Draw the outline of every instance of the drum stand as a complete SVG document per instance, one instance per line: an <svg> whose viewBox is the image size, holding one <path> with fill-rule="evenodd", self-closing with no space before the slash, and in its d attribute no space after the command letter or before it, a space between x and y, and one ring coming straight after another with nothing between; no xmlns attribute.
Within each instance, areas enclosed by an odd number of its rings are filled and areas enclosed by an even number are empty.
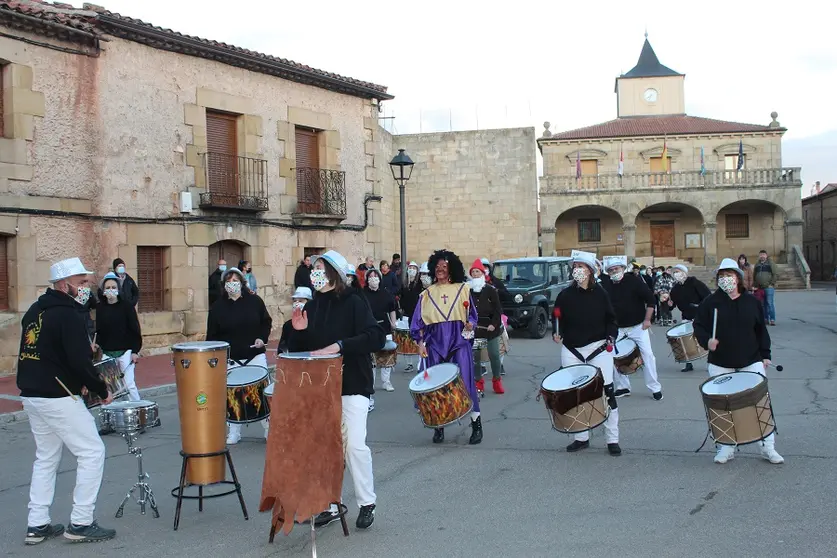
<svg viewBox="0 0 837 558"><path fill-rule="evenodd" d="M129 491L121 503L115 515L116 518L122 518L125 505L131 497L135 490L139 489L139 497L136 502L140 505L141 514L145 516L146 510L146 503L150 505L153 514L156 519L160 517L156 501L150 486L147 481L150 477L149 474L144 472L142 458L142 448L133 445L140 432L138 431L122 432L121 434L128 444L129 452L137 457L138 473L138 480Z"/></svg>

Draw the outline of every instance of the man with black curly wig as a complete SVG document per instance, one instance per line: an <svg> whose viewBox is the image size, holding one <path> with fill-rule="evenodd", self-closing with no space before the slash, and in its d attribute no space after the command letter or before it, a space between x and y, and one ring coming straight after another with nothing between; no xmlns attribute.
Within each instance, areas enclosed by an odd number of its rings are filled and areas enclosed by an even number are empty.
<svg viewBox="0 0 837 558"><path fill-rule="evenodd" d="M474 367L472 349L474 333L478 318L462 262L452 251L438 250L428 260L429 275L434 278L432 284L420 294L419 302L412 317L410 333L413 339L418 342L420 355L426 359L427 368L443 363L452 363L457 365L473 405L471 416L472 433L469 441L471 445L480 443L482 439L482 428L480 416L479 399L474 379ZM444 439L444 428L435 428L432 443L442 443Z"/></svg>

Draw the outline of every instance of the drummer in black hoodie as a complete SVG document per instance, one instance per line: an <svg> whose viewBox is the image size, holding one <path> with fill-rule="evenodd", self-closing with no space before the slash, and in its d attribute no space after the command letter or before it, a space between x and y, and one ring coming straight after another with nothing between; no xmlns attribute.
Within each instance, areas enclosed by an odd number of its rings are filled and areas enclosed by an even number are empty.
<svg viewBox="0 0 837 558"><path fill-rule="evenodd" d="M771 364L771 340L764 321L763 304L746 290L743 281L743 273L736 261L726 257L718 267L716 282L719 288L702 302L698 309L693 323L695 336L699 344L710 351L708 357L708 372L710 377L735 372L755 372L765 376L767 367ZM762 457L774 464L781 464L785 459L775 451L775 433L771 433L761 444ZM716 444L717 452L714 461L720 465L734 458L734 446Z"/></svg>
<svg viewBox="0 0 837 558"><path fill-rule="evenodd" d="M673 269L672 276L674 280L674 286L670 293L669 306L674 305L680 310L683 321L693 321L698 307L703 300L710 296L711 292L707 286L697 278L692 276L688 276L688 268L682 264L678 264ZM693 370L693 366L691 362L687 362L682 372L688 372Z"/></svg>
<svg viewBox="0 0 837 558"><path fill-rule="evenodd" d="M312 352L317 355L343 355L342 398L343 443L348 468L353 480L356 498L360 510L356 525L359 529L367 529L373 524L376 499L374 487L371 452L366 443L369 398L374 394L370 354L380 350L385 345L385 334L375 319L370 308L362 297L346 288L346 271L348 263L343 256L335 251L329 251L314 260L311 276L312 284L317 293L303 310L295 309L292 320L294 331L289 341L289 347L292 352ZM328 523L331 512L325 511L316 519L316 524Z"/></svg>

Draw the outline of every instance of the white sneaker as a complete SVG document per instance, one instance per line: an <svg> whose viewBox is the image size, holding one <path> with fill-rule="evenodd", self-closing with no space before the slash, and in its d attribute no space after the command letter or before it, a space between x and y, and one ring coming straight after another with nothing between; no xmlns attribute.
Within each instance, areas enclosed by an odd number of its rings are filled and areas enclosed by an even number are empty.
<svg viewBox="0 0 837 558"><path fill-rule="evenodd" d="M388 392L392 392L396 390L395 389L391 382L384 382L383 385L383 389Z"/></svg>
<svg viewBox="0 0 837 558"><path fill-rule="evenodd" d="M240 442L241 437L239 436L241 435L235 436L237 435L228 435L226 442L227 445L234 445Z"/></svg>
<svg viewBox="0 0 837 558"><path fill-rule="evenodd" d="M735 448L732 446L719 446L715 457L714 458L714 462L718 464L724 464L733 459L735 455L734 456Z"/></svg>
<svg viewBox="0 0 837 558"><path fill-rule="evenodd" d="M784 459L781 455L776 452L775 448L770 446L762 446L762 455L764 459L768 461L772 464L780 464L784 463Z"/></svg>
<svg viewBox="0 0 837 558"><path fill-rule="evenodd" d="M374 398L372 397L370 397L369 402L368 412L372 412L374 409L375 408L374 403Z"/></svg>

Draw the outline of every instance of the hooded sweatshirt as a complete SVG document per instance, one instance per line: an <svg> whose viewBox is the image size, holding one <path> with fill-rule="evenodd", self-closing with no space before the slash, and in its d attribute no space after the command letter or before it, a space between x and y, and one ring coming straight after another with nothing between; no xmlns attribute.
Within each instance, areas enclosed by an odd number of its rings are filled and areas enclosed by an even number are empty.
<svg viewBox="0 0 837 558"><path fill-rule="evenodd" d="M260 296L244 291L237 300L232 300L225 294L211 308L208 315L206 341L224 341L230 344L230 358L239 362L247 362L256 356L266 352L265 347L257 348L251 347L256 339L260 339L267 344L272 328L272 320Z"/></svg>
<svg viewBox="0 0 837 558"><path fill-rule="evenodd" d="M619 282L615 282L607 275L602 276L601 286L607 291L614 309L619 327L623 328L632 327L644 322L646 315L646 309L655 307L656 302L652 293L643 280L631 273L626 273Z"/></svg>
<svg viewBox="0 0 837 558"><path fill-rule="evenodd" d="M142 347L142 337L136 309L119 295L115 303L111 304L107 301L106 297L102 296L104 301L99 304L96 311L97 343L105 353L115 352L117 351L123 353L130 349L134 354L139 353Z"/></svg>
<svg viewBox="0 0 837 558"><path fill-rule="evenodd" d="M710 296L711 292L705 284L693 276L688 276L682 284L676 283L670 293L671 299L680 311L684 320L694 320L697 309L701 302L705 299Z"/></svg>
<svg viewBox="0 0 837 558"><path fill-rule="evenodd" d="M583 347L591 343L608 339L616 339L618 335L618 327L615 313L608 294L600 284L594 282L591 275L591 287L584 289L575 282L560 292L556 298L553 316L553 334L559 334L563 343L567 348L576 348Z"/></svg>
<svg viewBox="0 0 837 558"><path fill-rule="evenodd" d="M69 396L56 379L60 379L72 394L80 397L82 386L103 399L107 399L108 389L93 365L90 342L80 310L81 306L68 294L51 289L47 290L27 311L21 321L22 329L17 376L17 385L23 397L50 398L60 398Z"/></svg>
<svg viewBox="0 0 837 558"><path fill-rule="evenodd" d="M725 368L739 369L759 361L771 358L771 341L764 320L762 305L753 295L745 292L733 300L719 288L699 305L693 325L696 338L701 347L708 348L708 341L712 337L714 310L718 311L716 338L719 342L717 349L708 353L708 363Z"/></svg>

